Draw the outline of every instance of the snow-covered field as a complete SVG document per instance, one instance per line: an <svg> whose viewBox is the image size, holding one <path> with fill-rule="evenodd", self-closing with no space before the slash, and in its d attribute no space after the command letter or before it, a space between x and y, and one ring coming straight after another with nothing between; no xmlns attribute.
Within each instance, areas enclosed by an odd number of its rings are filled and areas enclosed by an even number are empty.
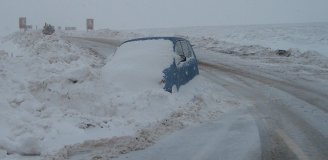
<svg viewBox="0 0 328 160"><path fill-rule="evenodd" d="M219 41L223 41L237 44L242 45L259 45L265 47L269 47L273 49L286 49L284 50L293 49L297 49L302 52L309 51L316 51L324 55L328 56L328 23L309 23L305 24L284 24L262 25L229 26L209 27L191 27L187 28L167 29L157 29L137 30L133 32L144 34L159 35L184 35L194 37L203 38L212 38Z"/></svg>
<svg viewBox="0 0 328 160"><path fill-rule="evenodd" d="M0 153L0 159L30 159L55 158L60 159L79 156L92 152L92 148L98 148L101 154L108 153L119 154L146 148L153 144L163 135L178 129L208 121L216 120L222 115L249 105L248 101L237 98L222 86L215 84L203 76L203 72L189 83L173 94L165 92L159 83L143 90L126 91L122 90L124 84L111 82L118 79L105 73L115 73L110 64L115 49L112 45L92 42L84 39L69 38L66 36L96 38L100 41L104 39L122 41L132 38L153 35L161 35L165 36L178 35L188 38L194 46L197 56L200 61L227 63L251 71L257 68L260 73L272 78L283 77L289 80L298 76L306 84L311 81L318 81L316 88L324 92L328 91L328 58L322 54L328 54L328 24L324 23L317 24L271 25L258 26L206 27L126 31L101 30L87 33L76 32L68 33L61 33L51 36L43 36L38 30L24 33L19 32L11 34L1 39L0 48ZM290 57L276 55L276 49L287 49ZM130 62L120 64L117 60L114 65L124 65ZM34 157L27 157L21 155L38 155ZM125 77L124 82L129 81L129 77ZM132 84L134 77L130 77Z"/></svg>

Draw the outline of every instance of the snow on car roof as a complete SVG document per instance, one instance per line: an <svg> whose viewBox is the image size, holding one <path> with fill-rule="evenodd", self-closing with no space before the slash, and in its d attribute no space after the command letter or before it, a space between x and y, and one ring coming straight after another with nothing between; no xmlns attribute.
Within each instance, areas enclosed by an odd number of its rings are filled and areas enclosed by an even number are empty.
<svg viewBox="0 0 328 160"><path fill-rule="evenodd" d="M120 46L116 51L115 55L103 68L105 78L108 83L113 83L117 87L124 90L134 91L153 90L163 90L160 83L163 78L163 70L168 67L173 63L173 44L169 41L161 39L154 39L150 41L140 41L136 40L130 43Z"/></svg>
<svg viewBox="0 0 328 160"><path fill-rule="evenodd" d="M125 43L132 42L132 41L136 41L151 40L158 40L162 39L165 40L169 40L173 42L174 43L177 41L182 41L180 40L189 41L185 39L180 37L142 37L144 38L139 38L128 40L122 43L121 45Z"/></svg>

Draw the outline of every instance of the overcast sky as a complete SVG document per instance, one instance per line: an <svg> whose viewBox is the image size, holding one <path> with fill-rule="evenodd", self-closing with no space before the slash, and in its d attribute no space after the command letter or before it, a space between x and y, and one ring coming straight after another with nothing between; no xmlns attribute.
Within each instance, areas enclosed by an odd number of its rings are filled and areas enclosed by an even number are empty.
<svg viewBox="0 0 328 160"><path fill-rule="evenodd" d="M204 26L223 25L256 24L288 23L307 22L328 22L328 0L0 0L0 29L14 30L18 28L18 17L22 16L27 17L27 23L40 26L45 22L51 23L56 26L75 26L82 30L85 29L85 18L94 18L96 29L104 28L121 29L154 28L191 26Z"/></svg>

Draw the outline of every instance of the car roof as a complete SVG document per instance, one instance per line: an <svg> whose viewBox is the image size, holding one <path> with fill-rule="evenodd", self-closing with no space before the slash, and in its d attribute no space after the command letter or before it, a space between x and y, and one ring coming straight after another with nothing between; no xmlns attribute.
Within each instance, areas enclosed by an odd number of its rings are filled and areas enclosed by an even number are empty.
<svg viewBox="0 0 328 160"><path fill-rule="evenodd" d="M183 41L181 40L186 41L190 42L189 41L183 38L179 37L145 37L143 38L139 38L128 40L122 43L121 45L128 42L136 41L151 40L158 40L162 39L165 40L169 40L173 42L174 44L178 41Z"/></svg>

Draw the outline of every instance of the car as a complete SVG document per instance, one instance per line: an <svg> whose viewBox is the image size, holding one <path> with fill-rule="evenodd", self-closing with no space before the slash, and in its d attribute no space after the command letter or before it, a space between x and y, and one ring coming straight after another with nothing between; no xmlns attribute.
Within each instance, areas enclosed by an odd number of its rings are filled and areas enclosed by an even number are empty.
<svg viewBox="0 0 328 160"><path fill-rule="evenodd" d="M155 79L159 79L159 83L163 84L163 89L168 92L171 92L176 88L177 92L181 86L186 84L196 76L199 74L198 65L197 59L194 51L189 41L183 38L177 37L146 37L142 38L133 39L123 42L116 50L114 58L120 54L127 54L123 59L130 59L129 64L134 65L132 61L141 61L138 63L145 63L143 64L139 64L134 67L130 66L131 69L136 71L131 72L126 69L128 67L117 67L118 65L114 66L122 72L134 74L134 82L138 83L136 79L139 77L146 77L140 74L150 74L149 68L155 68L161 64L160 68L162 73L160 78L157 74L158 70L151 75L156 75ZM126 53L131 51L131 53L129 54ZM143 65L143 68L138 66ZM144 81L143 79L138 81ZM146 54L145 52L150 52ZM144 73L139 73L143 71ZM136 53L141 52L143 53Z"/></svg>

